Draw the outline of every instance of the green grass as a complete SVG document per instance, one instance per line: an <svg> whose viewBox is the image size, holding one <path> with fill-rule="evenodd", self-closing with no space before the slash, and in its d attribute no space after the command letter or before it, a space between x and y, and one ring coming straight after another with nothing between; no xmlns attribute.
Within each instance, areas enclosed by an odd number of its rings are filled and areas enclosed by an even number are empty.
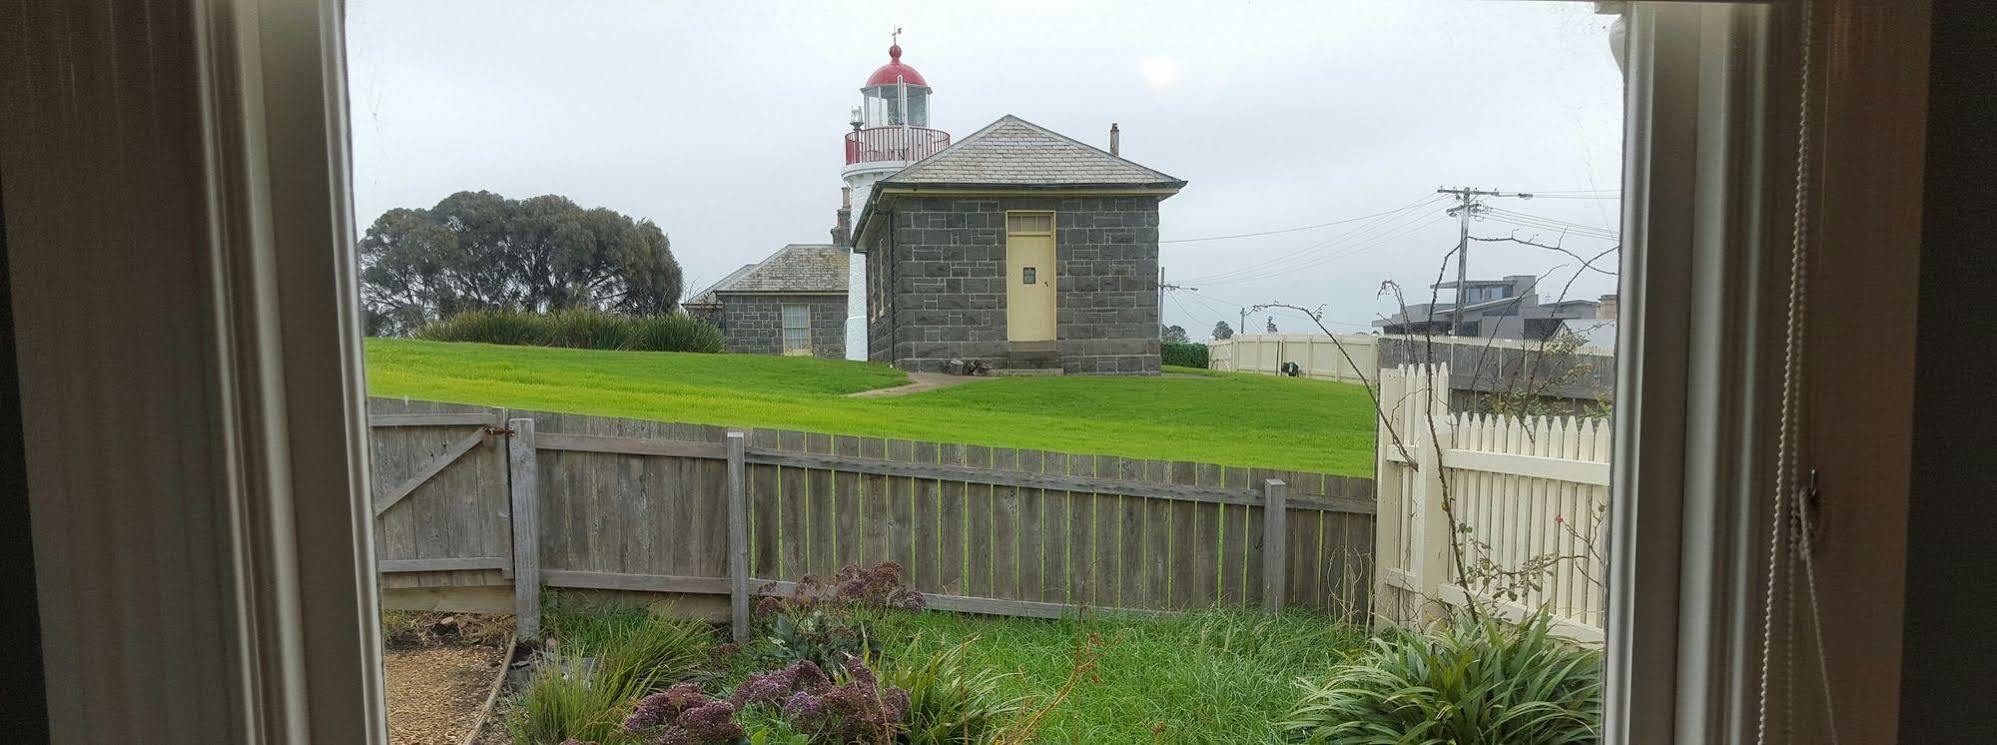
<svg viewBox="0 0 1997 745"><path fill-rule="evenodd" d="M1277 741L1276 727L1302 698L1298 677L1322 677L1347 653L1366 645L1365 632L1312 615L1289 613L1274 617L1253 612L1205 611L1168 618L1007 619L934 612L891 614L875 626L884 654L921 656L971 639L965 660L969 667L1006 673L998 682L1000 695L1047 699L1067 681L1078 638L1098 633L1106 644L1094 680L1086 680L1046 716L1039 741L1051 743L1241 743Z"/></svg>
<svg viewBox="0 0 1997 745"><path fill-rule="evenodd" d="M1006 378L896 397L853 399L846 394L902 384L907 377L892 368L865 363L773 356L599 351L370 338L366 346L370 395L678 422L795 429L832 433L1365 475L1373 469L1374 420L1369 397L1361 386L1321 381L1171 368L1169 376Z"/></svg>

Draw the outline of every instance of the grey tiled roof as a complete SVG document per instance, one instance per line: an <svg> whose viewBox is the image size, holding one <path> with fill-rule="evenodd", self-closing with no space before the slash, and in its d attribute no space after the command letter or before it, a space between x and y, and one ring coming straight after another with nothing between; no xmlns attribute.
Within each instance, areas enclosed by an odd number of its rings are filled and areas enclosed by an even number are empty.
<svg viewBox="0 0 1997 745"><path fill-rule="evenodd" d="M1180 187L1186 183L1166 174L1110 154L1009 114L954 144L883 179L881 183L890 185L1033 186L1135 186Z"/></svg>
<svg viewBox="0 0 1997 745"><path fill-rule="evenodd" d="M717 294L737 292L784 293L846 293L848 286L849 255L845 249L832 244L790 244L759 263L742 267L687 301L691 305L709 305L718 302Z"/></svg>
<svg viewBox="0 0 1997 745"><path fill-rule="evenodd" d="M725 286L756 268L757 264L746 264L693 295L682 305L711 305L716 303L715 292L720 288Z"/></svg>

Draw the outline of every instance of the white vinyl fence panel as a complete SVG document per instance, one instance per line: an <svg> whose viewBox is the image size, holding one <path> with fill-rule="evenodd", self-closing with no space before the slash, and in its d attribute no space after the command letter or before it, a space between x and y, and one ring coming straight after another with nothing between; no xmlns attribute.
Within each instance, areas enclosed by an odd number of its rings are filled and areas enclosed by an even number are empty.
<svg viewBox="0 0 1997 745"><path fill-rule="evenodd" d="M1216 370L1278 374L1284 362L1296 362L1305 377L1352 383L1369 383L1377 368L1376 336L1368 334L1343 334L1332 337L1321 334L1238 334L1230 339L1209 341L1209 368Z"/></svg>

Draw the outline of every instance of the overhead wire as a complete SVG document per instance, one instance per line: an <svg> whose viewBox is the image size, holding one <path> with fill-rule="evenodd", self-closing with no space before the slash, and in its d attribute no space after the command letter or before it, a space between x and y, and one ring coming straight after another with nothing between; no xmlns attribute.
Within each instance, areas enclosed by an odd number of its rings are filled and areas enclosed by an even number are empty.
<svg viewBox="0 0 1997 745"><path fill-rule="evenodd" d="M1378 242L1445 219L1441 213L1410 212L1376 220L1350 232L1274 259L1190 280L1211 284L1236 283L1253 278L1263 278L1293 271L1317 267L1336 259L1376 246ZM1345 249L1331 254L1321 253L1328 248Z"/></svg>
<svg viewBox="0 0 1997 745"><path fill-rule="evenodd" d="M1433 201L1437 195L1431 195L1425 199L1397 208L1367 215L1337 220L1313 225L1238 234L1165 240L1158 241L1162 244L1215 241L1267 236L1306 231L1366 220L1408 210L1427 202Z"/></svg>

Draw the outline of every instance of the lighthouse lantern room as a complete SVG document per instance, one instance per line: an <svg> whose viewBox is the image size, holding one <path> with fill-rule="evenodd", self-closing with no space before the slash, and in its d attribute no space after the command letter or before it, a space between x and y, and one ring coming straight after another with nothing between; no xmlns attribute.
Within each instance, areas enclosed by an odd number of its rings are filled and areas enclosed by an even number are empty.
<svg viewBox="0 0 1997 745"><path fill-rule="evenodd" d="M853 203L864 204L873 183L885 176L948 147L951 141L948 133L928 126L930 119L929 98L933 90L916 69L902 62L898 37L888 50L889 61L870 74L861 89L863 102L854 109L850 124L853 129L844 136L845 166L841 174L851 190Z"/></svg>

